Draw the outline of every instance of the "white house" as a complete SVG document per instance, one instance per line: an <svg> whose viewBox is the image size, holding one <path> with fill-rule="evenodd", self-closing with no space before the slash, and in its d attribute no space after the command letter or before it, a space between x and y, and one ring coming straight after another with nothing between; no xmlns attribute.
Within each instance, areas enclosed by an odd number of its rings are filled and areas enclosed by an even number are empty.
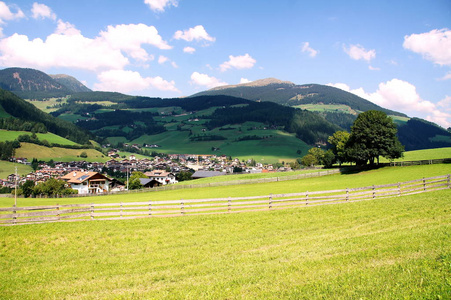
<svg viewBox="0 0 451 300"><path fill-rule="evenodd" d="M79 194L100 194L109 192L111 179L97 172L71 172L60 178L64 180L69 184L71 188L77 190Z"/></svg>
<svg viewBox="0 0 451 300"><path fill-rule="evenodd" d="M152 170L154 171L144 173L149 179L153 179L161 183L162 185L171 184L177 183L176 177L174 173L163 171L165 170Z"/></svg>

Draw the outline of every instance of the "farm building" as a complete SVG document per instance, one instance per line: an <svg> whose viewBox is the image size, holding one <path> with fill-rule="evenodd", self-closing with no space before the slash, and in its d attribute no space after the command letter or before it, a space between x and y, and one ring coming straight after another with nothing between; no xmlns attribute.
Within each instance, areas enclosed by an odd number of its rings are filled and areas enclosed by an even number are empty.
<svg viewBox="0 0 451 300"><path fill-rule="evenodd" d="M149 179L153 179L157 181L163 185L169 184L173 184L178 182L176 179L176 175L170 172L167 172L163 170L152 170L154 171L144 173L144 175L148 177Z"/></svg>

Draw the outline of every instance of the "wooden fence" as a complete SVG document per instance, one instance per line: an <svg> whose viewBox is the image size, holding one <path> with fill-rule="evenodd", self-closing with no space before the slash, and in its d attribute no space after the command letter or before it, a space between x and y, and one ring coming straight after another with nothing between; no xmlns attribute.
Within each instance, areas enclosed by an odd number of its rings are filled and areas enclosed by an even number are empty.
<svg viewBox="0 0 451 300"><path fill-rule="evenodd" d="M400 183L348 189L297 193L285 194L273 194L261 196L243 197L224 197L220 198L158 201L151 200L143 202L97 204L79 204L44 206L0 208L0 225L5 226L17 224L84 221L93 220L104 220L127 219L155 217L168 217L190 215L228 213L251 211L272 210L297 207L330 204L334 204L414 194L451 188L451 175L426 178Z"/></svg>

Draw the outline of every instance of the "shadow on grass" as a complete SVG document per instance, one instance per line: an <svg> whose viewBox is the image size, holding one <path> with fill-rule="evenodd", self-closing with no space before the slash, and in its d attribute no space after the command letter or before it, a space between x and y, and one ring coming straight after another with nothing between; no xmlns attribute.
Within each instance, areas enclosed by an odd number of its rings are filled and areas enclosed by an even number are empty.
<svg viewBox="0 0 451 300"><path fill-rule="evenodd" d="M374 165L354 166L348 166L339 168L342 175L348 175L357 174L366 171L374 170L382 168L387 166L387 164L380 164L378 165Z"/></svg>

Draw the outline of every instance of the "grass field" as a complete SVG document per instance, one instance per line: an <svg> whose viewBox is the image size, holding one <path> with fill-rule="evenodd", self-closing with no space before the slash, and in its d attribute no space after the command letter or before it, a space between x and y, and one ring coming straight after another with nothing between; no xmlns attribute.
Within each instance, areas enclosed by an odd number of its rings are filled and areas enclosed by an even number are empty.
<svg viewBox="0 0 451 300"><path fill-rule="evenodd" d="M394 160L395 162L406 161L427 160L440 159L451 158L451 147L445 147L443 148L429 149L412 151L408 151L404 153L404 157L399 159ZM381 158L380 162L388 162L388 160Z"/></svg>
<svg viewBox="0 0 451 300"><path fill-rule="evenodd" d="M36 134L40 141L46 140L50 143L52 144L53 143L63 145L74 145L78 144L74 142L59 136L49 132L44 134L42 133L38 133ZM0 142L5 141L12 141L16 139L21 135L27 135L31 136L32 134L31 132L21 131L12 131L4 130L0 129Z"/></svg>
<svg viewBox="0 0 451 300"><path fill-rule="evenodd" d="M32 166L27 166L23 164L21 164L10 162L4 161L0 161L0 179L5 179L10 175L15 173L15 167L19 168L18 169L18 175L25 175L33 171L34 170L30 167Z"/></svg>
<svg viewBox="0 0 451 300"><path fill-rule="evenodd" d="M31 161L33 157L41 160L47 161L51 159L55 161L60 161L64 162L73 161L79 161L84 160L90 162L105 162L110 159L99 151L92 149L73 149L54 147L50 148L34 144L26 143L21 143L21 147L16 150L16 157L24 157ZM82 152L86 152L88 156L87 158L83 158L79 157Z"/></svg>
<svg viewBox="0 0 451 300"><path fill-rule="evenodd" d="M237 214L114 221L41 224L0 228L0 296L5 299L274 299L449 299L451 294L451 213L450 190L411 196L326 206Z"/></svg>

